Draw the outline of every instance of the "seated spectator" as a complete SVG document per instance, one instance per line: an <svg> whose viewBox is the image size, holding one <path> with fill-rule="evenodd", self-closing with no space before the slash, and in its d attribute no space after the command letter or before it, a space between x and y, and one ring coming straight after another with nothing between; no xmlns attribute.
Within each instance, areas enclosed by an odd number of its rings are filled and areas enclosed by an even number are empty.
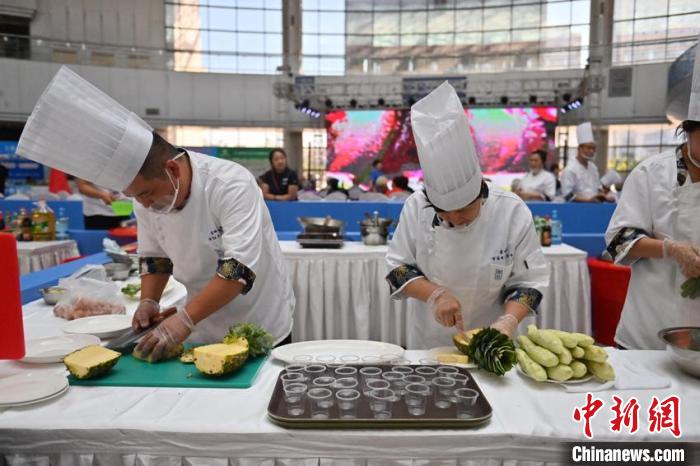
<svg viewBox="0 0 700 466"><path fill-rule="evenodd" d="M296 200L299 186L298 176L295 171L288 168L287 161L287 156L284 150L279 147L270 151L269 156L269 161L271 168L260 177L262 190L265 200L290 201Z"/></svg>
<svg viewBox="0 0 700 466"><path fill-rule="evenodd" d="M553 174L543 169L547 155L545 151L538 151L530 154L528 159L529 171L526 176L519 180L519 183L513 185L513 192L526 201L530 200L535 201L550 201L556 196L556 180Z"/></svg>
<svg viewBox="0 0 700 466"><path fill-rule="evenodd" d="M409 185L409 181L407 177L402 175L400 175L393 178L392 183L392 189L387 192L388 197L393 197L399 195L406 197L405 194L409 194L413 193L413 189Z"/></svg>
<svg viewBox="0 0 700 466"><path fill-rule="evenodd" d="M339 192L343 193L347 198L348 191L340 187L339 180L334 178L327 178L327 186L322 196L326 197L332 193Z"/></svg>
<svg viewBox="0 0 700 466"><path fill-rule="evenodd" d="M389 190L388 187L388 179L384 176L379 176L373 185L373 192L381 193L382 194L387 195Z"/></svg>
<svg viewBox="0 0 700 466"><path fill-rule="evenodd" d="M370 176L371 182L371 184L373 187L379 177L384 175L383 170L381 159L375 159L372 163L372 170Z"/></svg>

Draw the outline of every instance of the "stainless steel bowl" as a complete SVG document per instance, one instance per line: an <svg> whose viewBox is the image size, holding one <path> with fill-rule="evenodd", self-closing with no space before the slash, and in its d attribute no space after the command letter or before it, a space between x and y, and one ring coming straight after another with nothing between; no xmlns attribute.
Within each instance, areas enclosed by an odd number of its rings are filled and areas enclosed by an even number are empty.
<svg viewBox="0 0 700 466"><path fill-rule="evenodd" d="M66 289L61 287L55 286L51 286L53 287L49 287L41 289L41 293L45 303L49 305L56 305L61 298L63 297L66 292Z"/></svg>
<svg viewBox="0 0 700 466"><path fill-rule="evenodd" d="M345 222L326 216L328 217L298 217L298 221L303 227L305 232L338 232L342 230L345 224Z"/></svg>
<svg viewBox="0 0 700 466"><path fill-rule="evenodd" d="M658 334L659 338L666 343L666 348L671 358L678 367L685 372L696 377L700 377L700 327L674 327L661 330Z"/></svg>
<svg viewBox="0 0 700 466"><path fill-rule="evenodd" d="M384 245L387 244L388 238L388 231L386 228L378 226L366 226L362 228L362 240L365 245L372 246Z"/></svg>
<svg viewBox="0 0 700 466"><path fill-rule="evenodd" d="M109 263L104 265L108 277L114 280L126 280L129 276L131 266L126 264L120 263Z"/></svg>
<svg viewBox="0 0 700 466"><path fill-rule="evenodd" d="M364 219L359 222L361 227L370 226L378 226L383 227L388 229L391 225L393 223L393 219L387 218L378 217L375 222L375 219Z"/></svg>

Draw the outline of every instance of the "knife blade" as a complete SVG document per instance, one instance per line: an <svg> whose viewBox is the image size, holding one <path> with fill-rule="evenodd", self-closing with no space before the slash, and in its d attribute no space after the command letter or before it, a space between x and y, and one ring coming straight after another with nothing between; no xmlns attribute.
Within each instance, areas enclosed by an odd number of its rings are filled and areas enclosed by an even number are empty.
<svg viewBox="0 0 700 466"><path fill-rule="evenodd" d="M164 320L177 312L176 308L172 307L155 316L151 321L151 325L143 329L135 330L131 329L125 333L125 334L111 340L106 346L106 348L122 352L123 353L131 351L141 337L153 330Z"/></svg>

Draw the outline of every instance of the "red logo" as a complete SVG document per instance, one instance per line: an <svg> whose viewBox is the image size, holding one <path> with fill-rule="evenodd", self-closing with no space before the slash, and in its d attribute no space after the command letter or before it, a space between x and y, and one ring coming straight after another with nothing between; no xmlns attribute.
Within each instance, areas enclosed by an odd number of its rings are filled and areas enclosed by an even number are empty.
<svg viewBox="0 0 700 466"><path fill-rule="evenodd" d="M648 411L649 417L649 433L657 433L663 430L668 430L677 438L681 436L680 423L680 417L679 413L680 401L679 397L674 395L666 398L662 402L655 396L652 397L652 401Z"/></svg>
<svg viewBox="0 0 700 466"><path fill-rule="evenodd" d="M582 407L576 407L573 413L573 419L578 422L584 421L584 434L589 439L593 437L591 428L590 421L603 406L603 401L594 397L590 392L586 394L586 404Z"/></svg>
<svg viewBox="0 0 700 466"><path fill-rule="evenodd" d="M621 432L623 426L629 430L629 434L633 434L638 430L639 418L639 404L637 399L633 396L623 407L623 401L620 397L613 395L614 406L611 409L615 416L610 423L610 427L613 432Z"/></svg>

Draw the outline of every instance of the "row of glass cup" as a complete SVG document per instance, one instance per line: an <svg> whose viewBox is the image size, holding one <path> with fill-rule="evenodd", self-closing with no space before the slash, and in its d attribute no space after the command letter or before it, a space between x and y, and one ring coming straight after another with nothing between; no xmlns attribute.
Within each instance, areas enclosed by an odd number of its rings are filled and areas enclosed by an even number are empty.
<svg viewBox="0 0 700 466"><path fill-rule="evenodd" d="M362 357L350 354L338 356L328 354L324 355L310 355L300 354L292 357L294 364L308 364L317 363L332 366L354 364L373 365L371 364L409 365L411 361L402 357L401 355L393 354L385 354L378 356L366 356ZM419 360L421 365L437 365L438 363L435 359L429 358Z"/></svg>
<svg viewBox="0 0 700 466"><path fill-rule="evenodd" d="M394 365L387 372L378 367L366 366L359 368L348 366L331 367L320 364L297 364L287 366L286 371L281 377L289 416L300 416L304 414L307 400L311 411L311 417L317 419L327 419L328 410L337 400L340 419L356 419L358 401L362 395L368 397L371 409L376 419L391 419L393 403L404 399L411 415L420 416L425 414L427 404L432 400L436 408L445 409L453 404L457 405L457 417L464 419L474 417L473 412L479 393L466 387L469 377L461 373L454 366L412 366Z"/></svg>

